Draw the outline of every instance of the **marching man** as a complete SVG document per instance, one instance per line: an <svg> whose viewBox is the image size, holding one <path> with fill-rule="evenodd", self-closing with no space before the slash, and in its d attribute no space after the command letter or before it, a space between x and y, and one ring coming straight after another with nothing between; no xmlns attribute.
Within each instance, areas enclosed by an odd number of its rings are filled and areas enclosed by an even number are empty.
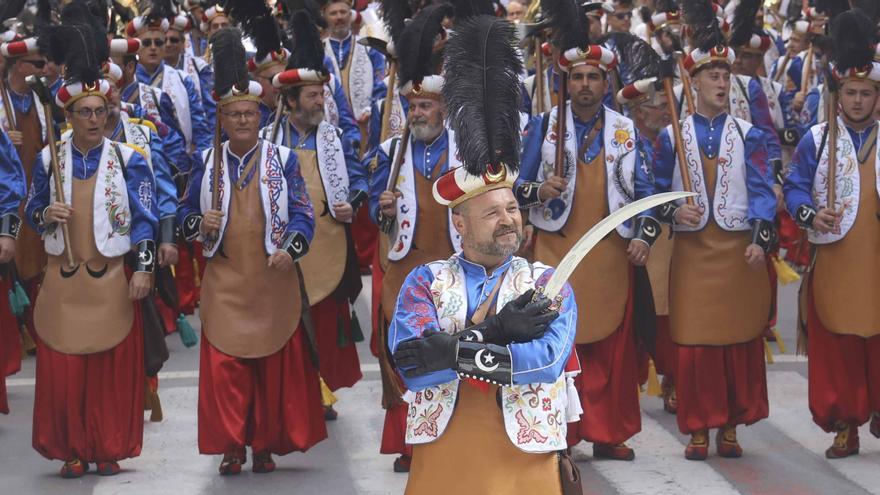
<svg viewBox="0 0 880 495"><path fill-rule="evenodd" d="M188 191L178 213L187 240L200 239L208 262L202 284L202 330L199 385L199 451L204 454L224 454L219 470L222 475L239 474L246 459L245 446L253 447L253 472L264 473L275 470L272 454L284 455L293 451L305 451L326 437L317 371L310 358L307 337L300 327L301 287L295 262L308 251L314 229L313 211L294 151L259 138L259 118L260 84L249 80L241 32L233 27L219 30L211 39L215 73L215 96L222 129L230 139L204 152L193 171Z"/></svg>
<svg viewBox="0 0 880 495"><path fill-rule="evenodd" d="M98 475L113 475L119 472L119 460L140 455L143 436L144 369L143 335L139 305L132 303L150 294L156 256L157 212L154 179L146 158L130 146L103 137L112 85L101 77L101 63L109 58L105 33L93 33L89 26L62 26L46 34L53 53L65 53L66 79L54 100L65 112L72 129L71 137L58 143L57 152L51 147L44 148L35 160L33 181L26 209L28 222L42 235L49 259L44 279L35 303L35 325L38 338L33 433L33 446L43 457L65 461L60 474L66 478L79 478L89 469L89 463L97 463ZM130 271L126 266L125 257L134 250L137 259Z"/></svg>
<svg viewBox="0 0 880 495"><path fill-rule="evenodd" d="M815 250L810 276L804 279L806 301L802 301L802 310L805 314L809 360L809 404L814 422L826 432L836 432L835 440L825 453L828 458L845 457L859 453L858 427L871 419L871 434L880 438L880 316L877 303L880 298L880 199L880 160L878 142L878 124L873 114L880 90L880 62L873 61L873 50L868 42L876 28L867 17L856 11L840 14L833 25L835 59L832 74L839 84L840 117L835 120L834 140L829 140L830 123L815 124L799 143L784 184L785 199L789 212L806 231Z"/></svg>
<svg viewBox="0 0 880 495"><path fill-rule="evenodd" d="M766 136L757 128L726 113L732 76L729 71L735 57L732 49L724 46L724 38L709 0L685 1L684 18L694 33L694 48L684 61L696 91L696 113L682 120L679 139L675 121L660 134L654 170L657 190L689 190L699 194L694 203L661 208L661 215L674 226L675 235L670 272L669 303L670 329L673 342L677 345L676 389L678 426L681 432L692 436L684 454L688 460L705 460L709 452L708 429L718 427L717 450L722 457L740 457L743 453L736 436L736 425L755 423L769 413L762 334L769 314L770 286L765 264L765 252L771 248L776 201L772 188L772 172L767 160Z"/></svg>
<svg viewBox="0 0 880 495"><path fill-rule="evenodd" d="M521 65L514 43L515 30L510 23L491 16L478 16L459 21L446 47L445 71L448 82L444 89L464 166L450 170L433 184L434 200L452 209L452 222L462 239L462 253L419 266L407 276L397 302L388 341L397 367L406 378L408 408L406 442L415 445L406 494L486 493L523 494L562 494L558 451L566 449L567 393L565 367L574 341L577 310L570 288L564 288L557 310L549 310L551 301L544 296L532 301L535 287L549 278L550 268L513 256L522 241L522 222L517 201L512 191L519 156L518 76ZM495 73L487 82L483 75L486 70Z"/></svg>

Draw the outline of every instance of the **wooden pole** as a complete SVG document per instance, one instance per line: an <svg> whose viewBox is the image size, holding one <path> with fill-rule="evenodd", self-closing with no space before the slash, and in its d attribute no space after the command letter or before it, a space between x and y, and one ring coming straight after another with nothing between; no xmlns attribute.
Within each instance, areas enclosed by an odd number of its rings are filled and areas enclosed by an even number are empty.
<svg viewBox="0 0 880 495"><path fill-rule="evenodd" d="M678 157L679 169L682 180L683 190L687 192L692 192L692 187L686 161L686 157L681 134L680 124L673 91L673 86L671 78L666 78L663 81L667 105L669 107L675 152ZM689 206L694 204L693 197L688 197L686 201Z"/></svg>
<svg viewBox="0 0 880 495"><path fill-rule="evenodd" d="M66 203L61 176L54 131L50 128L47 133L53 179L55 188L56 196L55 200L60 203ZM69 232L69 228L67 223L61 224L68 264L68 268L74 268L76 265L74 260ZM48 102L43 102L44 114L48 116L51 115L51 108Z"/></svg>
<svg viewBox="0 0 880 495"><path fill-rule="evenodd" d="M390 116L393 109L393 101L395 97L394 89L396 84L397 63L395 59L390 59L388 73L388 89L383 103L380 136L380 144L389 138L390 128Z"/></svg>
<svg viewBox="0 0 880 495"><path fill-rule="evenodd" d="M687 105L689 115L690 114L694 114L696 110L691 84L688 72L684 67L682 59L678 57L676 57L682 84L682 92ZM674 93L667 93L673 96L674 96Z"/></svg>
<svg viewBox="0 0 880 495"><path fill-rule="evenodd" d="M781 77L785 74L787 66L790 59L790 55L787 51L782 60L780 65L777 66L777 71L773 78L775 82L780 82Z"/></svg>
<svg viewBox="0 0 880 495"><path fill-rule="evenodd" d="M805 95L809 88L808 87L812 74L813 59L814 55L813 47L812 43L808 49L807 54L805 58L803 72L802 71L801 87L799 93Z"/></svg>
<svg viewBox="0 0 880 495"><path fill-rule="evenodd" d="M539 33L534 36L535 48L534 52L535 60L535 89L533 98L535 113L541 115L546 111L544 103L545 82L544 65L542 45L542 37Z"/></svg>
<svg viewBox="0 0 880 495"><path fill-rule="evenodd" d="M279 92L276 102L275 113L274 117L273 122L272 132L270 136L270 143L275 144L280 128L280 124L281 118L285 112L283 101L283 95Z"/></svg>
<svg viewBox="0 0 880 495"><path fill-rule="evenodd" d="M560 71L560 78L559 97L557 103L556 138L556 153L555 160L554 175L564 178L565 166L565 136L566 132L568 107L567 102L568 98L567 77L567 72Z"/></svg>
<svg viewBox="0 0 880 495"><path fill-rule="evenodd" d="M401 168L403 159L406 153L410 136L410 130L408 124L408 118L401 139L401 143L399 147L399 152L393 157L392 168L389 175L388 190L395 191L397 182Z"/></svg>
<svg viewBox="0 0 880 495"><path fill-rule="evenodd" d="M827 100L828 109L827 110L829 130L828 135L828 148L829 158L827 180L827 186L828 190L826 207L832 210L837 211L835 206L836 200L837 146L838 142L839 129L837 120L838 116L838 93L835 91L830 91Z"/></svg>
<svg viewBox="0 0 880 495"><path fill-rule="evenodd" d="M220 113L220 108L217 108L215 122L214 145L212 179L212 199L211 208L216 211L220 209L220 198L219 194L220 180L220 169L222 162L220 155L222 153L221 138Z"/></svg>

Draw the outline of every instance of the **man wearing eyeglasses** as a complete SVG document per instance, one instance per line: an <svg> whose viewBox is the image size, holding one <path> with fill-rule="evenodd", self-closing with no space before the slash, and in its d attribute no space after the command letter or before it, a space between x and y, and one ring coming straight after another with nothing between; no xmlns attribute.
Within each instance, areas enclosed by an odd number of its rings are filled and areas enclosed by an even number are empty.
<svg viewBox="0 0 880 495"><path fill-rule="evenodd" d="M189 188L178 215L187 240L201 239L208 262L202 284L202 329L199 388L199 451L203 454L224 456L218 469L221 475L238 475L247 459L246 447L252 447L253 472L265 474L276 469L272 456L306 450L326 437L317 369L310 358L307 336L300 324L302 296L295 262L308 252L315 226L313 210L294 150L259 139L261 85L246 77L246 63L239 30L230 28L218 31L212 39L219 121L229 140L204 152L193 170Z"/></svg>
<svg viewBox="0 0 880 495"><path fill-rule="evenodd" d="M62 478L79 478L89 469L89 463L96 463L98 475L111 476L120 472L119 460L139 456L143 438L144 363L142 326L138 301L150 294L156 256L157 210L154 178L144 155L133 147L103 137L112 85L100 76L100 62L85 40L95 36L78 28L50 34L51 53L63 53L67 79L55 98L71 125L71 137L60 141L55 151L45 146L35 161L33 182L26 209L28 222L43 235L45 252L50 256L34 309L37 334L37 392L34 405L33 446L44 457L63 461ZM57 152L58 176L51 172L52 154ZM54 181L60 181L65 201L59 201ZM125 257L131 253L136 257L131 270L126 267Z"/></svg>
<svg viewBox="0 0 880 495"><path fill-rule="evenodd" d="M185 50L186 35L192 28L190 17L183 13L179 14L169 19L169 29L166 34L164 56L165 63L181 71L189 76L202 103L209 127L215 120L215 105L211 93L213 89L213 72L210 65L203 59L190 53Z"/></svg>
<svg viewBox="0 0 880 495"><path fill-rule="evenodd" d="M138 55L139 64L136 69L136 78L140 82L160 89L169 96L174 106L176 127L181 131L185 139L187 152L192 155L210 147L211 143L212 126L208 124L203 106L191 79L184 73L164 63L165 34L168 30L169 23L165 13L155 11L146 16L137 17L128 23L125 34L130 38L140 38L140 48ZM184 170L190 169L185 165Z"/></svg>
<svg viewBox="0 0 880 495"><path fill-rule="evenodd" d="M51 117L46 115L43 107L26 82L28 76L42 76L47 62L37 49L36 38L21 39L20 37L0 45L0 52L6 59L7 78L0 85L0 126L7 134L24 169L26 189L30 186L33 176L33 166L36 156L47 141L47 133L52 124ZM46 257L39 234L27 224L22 228L16 244L15 265L18 279L32 302L35 298L41 274L46 264ZM34 331L31 305L25 310L24 321L32 335ZM15 341L19 338L17 324L7 328L15 333ZM17 371L20 362L9 368L12 372ZM0 304L8 304L8 298L0 298ZM23 217L23 208L18 214ZM33 347L27 339L28 347Z"/></svg>

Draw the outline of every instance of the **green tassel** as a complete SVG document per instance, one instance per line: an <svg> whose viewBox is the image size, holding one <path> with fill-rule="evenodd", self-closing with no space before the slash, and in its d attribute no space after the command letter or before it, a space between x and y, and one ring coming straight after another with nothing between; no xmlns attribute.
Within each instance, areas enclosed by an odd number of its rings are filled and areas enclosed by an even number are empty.
<svg viewBox="0 0 880 495"><path fill-rule="evenodd" d="M341 348L346 347L349 343L349 341L341 313L337 315L337 346Z"/></svg>
<svg viewBox="0 0 880 495"><path fill-rule="evenodd" d="M194 346L198 343L198 338L195 331L186 319L185 315L181 314L177 320L177 329L184 347L190 348Z"/></svg>
<svg viewBox="0 0 880 495"><path fill-rule="evenodd" d="M14 287L15 296L18 298L19 303L22 307L29 306L31 303L27 295L27 294L22 286L19 282L15 282Z"/></svg>
<svg viewBox="0 0 880 495"><path fill-rule="evenodd" d="M16 316L21 316L23 313L23 307L20 306L18 299L15 294L14 289L9 289L8 294L9 303L11 312Z"/></svg>
<svg viewBox="0 0 880 495"><path fill-rule="evenodd" d="M351 318L351 329L352 339L356 342L363 342L365 339L363 332L356 313L354 309L352 309Z"/></svg>

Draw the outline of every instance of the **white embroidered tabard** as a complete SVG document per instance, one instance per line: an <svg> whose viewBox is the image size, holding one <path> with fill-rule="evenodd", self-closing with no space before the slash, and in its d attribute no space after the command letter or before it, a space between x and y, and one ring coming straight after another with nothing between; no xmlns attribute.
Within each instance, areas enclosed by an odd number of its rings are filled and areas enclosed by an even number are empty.
<svg viewBox="0 0 880 495"><path fill-rule="evenodd" d="M809 241L815 244L829 244L843 239L855 223L859 208L861 183L860 185L859 165L855 147L842 119L838 117L838 123L837 164L835 178L835 203L833 209L837 211L843 210L843 216L838 230L823 234L813 229L807 229ZM814 204L817 209L826 206L828 191L829 147L826 143L822 151L813 180L812 195ZM817 152L827 123L814 125L810 130ZM880 148L875 147L875 167L877 180L875 186L880 195ZM880 132L876 143L880 146ZM871 187L867 183L864 187Z"/></svg>
<svg viewBox="0 0 880 495"><path fill-rule="evenodd" d="M358 119L364 112L370 112L372 100L373 82L373 66L366 47L357 43L358 36L351 34L350 39L350 64L348 78L349 100L352 108L354 118ZM342 72L329 40L324 41L325 49L325 55L332 61L334 73L337 77L341 76Z"/></svg>
<svg viewBox="0 0 880 495"><path fill-rule="evenodd" d="M782 85L766 77L759 77L759 80L767 97L769 110L774 127L777 131L784 129L785 125L781 106L779 98L782 91Z"/></svg>
<svg viewBox="0 0 880 495"><path fill-rule="evenodd" d="M340 118L337 103L334 96L339 83L335 75L331 74L328 82L324 84L324 116L325 120L334 126L339 127Z"/></svg>
<svg viewBox="0 0 880 495"><path fill-rule="evenodd" d="M567 422L573 421L568 412L569 392L564 371L553 383L536 383L501 387L501 406L508 438L519 449L532 453L545 453L566 448ZM403 398L408 404L406 440L407 444L421 444L433 442L442 435L453 415L460 379L454 380L416 392L408 391ZM464 329L467 310L467 292L465 275L456 255L449 259L435 262L428 265L434 275L431 290L438 313L438 323L442 331L452 334ZM529 264L525 259L514 257L501 283L497 300L497 310L503 308L507 303L535 286L535 282L548 267L540 264Z"/></svg>
<svg viewBox="0 0 880 495"><path fill-rule="evenodd" d="M163 63L163 68L162 85L160 89L165 93L169 95L174 107L177 120L185 139L188 150L192 150L193 142L193 129L189 97L184 81L185 73Z"/></svg>
<svg viewBox="0 0 880 495"><path fill-rule="evenodd" d="M608 182L606 189L609 212L613 212L634 201L635 164L637 155L635 138L636 134L633 122L619 113L603 107L605 113L602 133L604 160ZM545 231L556 232L565 225L569 217L576 193L575 187L578 170L576 155L578 151L576 140L576 131L569 102L567 116L565 143L565 169L564 176L568 181L567 187L559 197L551 199L530 209L529 214L530 223ZM558 107L554 107L551 112L545 137L541 150L541 161L536 180L542 182L554 174L557 136L555 132ZM628 222L617 227L618 233L625 238L631 238L634 233L634 223Z"/></svg>
<svg viewBox="0 0 880 495"><path fill-rule="evenodd" d="M720 141L717 162L717 174L714 195L713 213L715 220L722 229L729 231L749 230L748 213L749 205L746 172L744 142L739 133L741 129L743 137L747 135L752 126L746 121L735 121L733 117L727 114ZM688 227L682 224L675 224L674 231L698 231L703 229L709 220L708 197L703 171L701 153L692 116L688 116L682 123L681 132L686 158L686 164L693 192L698 194L695 198L695 204L703 209L704 212L697 227ZM672 191L683 191L679 162L680 157L676 155L676 165L673 172ZM673 136L671 128L667 127L668 136Z"/></svg>
<svg viewBox="0 0 880 495"><path fill-rule="evenodd" d="M116 147L112 141L104 139L96 175L93 204L94 232L96 244L99 253L108 258L122 256L131 249L130 233L132 225L132 215L130 210L128 190L123 169L123 163L128 163L135 150L123 143L117 143ZM58 162L63 193L67 204L71 205L72 193L72 147L72 139L67 139L58 143ZM44 231L43 238L46 251L49 255L60 256L65 250L63 229L55 228ZM41 152L41 160L46 173L50 174L51 160L49 148L45 146ZM56 197L55 181L49 181L50 197ZM149 209L150 198L145 198L145 206Z"/></svg>
<svg viewBox="0 0 880 495"><path fill-rule="evenodd" d="M749 96L748 91L751 78L747 76L738 75L734 75L731 80L729 95L729 114L747 122L751 122L751 110L749 104ZM734 81L733 77L737 78Z"/></svg>
<svg viewBox="0 0 880 495"><path fill-rule="evenodd" d="M413 142L411 137L405 152L398 176L396 185L387 184L387 190L398 190L403 194L397 201L397 212L395 225L390 235L391 241L387 259L394 261L401 260L409 253L414 235L418 216L418 203L415 182L417 172L414 166L412 154ZM447 129L447 171L462 166L459 156L452 129ZM402 151L402 144L398 138L386 140L381 146L383 152L391 158L392 167L397 155ZM449 237L455 252L461 252L461 237L453 226L451 209L448 211L448 223ZM390 156L392 142L396 142L395 156Z"/></svg>
<svg viewBox="0 0 880 495"><path fill-rule="evenodd" d="M275 145L261 139L259 143L260 149L260 162L252 180L258 182L264 212L266 216L265 235L265 246L267 255L273 254L282 244L289 219L288 208L288 187L283 167L292 151L288 148ZM229 213L231 184L229 179L227 153L229 144L227 140L221 147L222 156L219 177L219 185L220 209L224 214L221 220L220 233L216 239L209 240L200 234L199 239L203 244L203 252L206 257L212 257L220 245L226 229ZM213 147L202 151L202 159L205 164L205 170L200 190L200 208L203 213L211 209L213 185L212 181L214 165L213 158Z"/></svg>

